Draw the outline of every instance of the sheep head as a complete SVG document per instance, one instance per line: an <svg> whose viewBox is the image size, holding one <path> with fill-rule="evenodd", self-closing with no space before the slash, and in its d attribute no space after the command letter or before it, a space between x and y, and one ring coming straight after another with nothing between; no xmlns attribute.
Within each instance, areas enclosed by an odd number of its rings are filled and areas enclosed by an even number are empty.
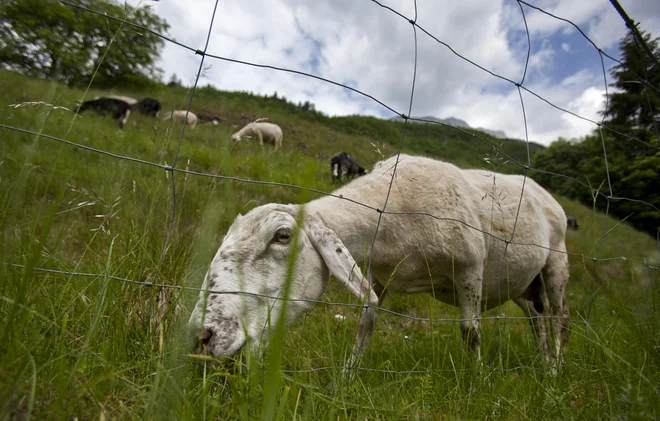
<svg viewBox="0 0 660 421"><path fill-rule="evenodd" d="M243 139L248 138L252 135L254 130L253 125L253 123L249 123L249 124L243 127L242 129L235 133L231 136L232 141L237 142Z"/></svg>
<svg viewBox="0 0 660 421"><path fill-rule="evenodd" d="M288 325L315 304L305 300L318 300L325 290L331 273L357 297L377 302L377 298L348 250L336 234L315 215L302 215L302 222L298 220L302 207L295 205L268 204L253 209L244 216L237 216L223 240L206 274L199 297L188 324L191 343L197 353L216 357L232 355L247 345L257 349L269 340L269 326L274 326L281 316ZM282 300L288 276L290 276L289 301ZM291 271L290 264L294 247L296 251Z"/></svg>

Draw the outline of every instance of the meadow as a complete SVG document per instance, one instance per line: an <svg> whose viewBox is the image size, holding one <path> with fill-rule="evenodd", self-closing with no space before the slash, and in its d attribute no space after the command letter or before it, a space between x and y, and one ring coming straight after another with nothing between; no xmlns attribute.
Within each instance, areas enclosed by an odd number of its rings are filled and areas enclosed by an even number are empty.
<svg viewBox="0 0 660 421"><path fill-rule="evenodd" d="M281 99L198 88L191 109L214 112L224 119L218 127L202 125L181 134L182 125L133 114L123 132L115 121L88 113L76 117L70 110L85 91L2 71L0 75L0 332L0 419L360 419L655 419L659 418L660 341L657 272L638 262L660 265L657 241L619 221L570 200L557 197L568 214L579 218L580 229L566 234L572 272L566 296L573 320L567 354L556 378L537 356L528 323L512 302L483 316L509 316L482 322L484 369L475 372L456 323L418 321L380 312L375 335L353 382L342 381L341 368L353 342L360 309L320 304L275 340L262 361L249 360L249 371L236 364L203 365L189 356L185 326L205 271L235 215L269 202L303 203L320 195L307 189L332 192L328 159L337 151L350 151L367 167L398 150L404 124L365 117L334 118L302 110ZM407 125L402 151L432 156L468 167L515 173L521 169L471 134L440 125ZM383 303L386 309L426 319L457 318L459 309L435 302L429 295L390 295ZM263 116L284 128L284 146L278 152L248 140L232 145L229 138L241 125ZM151 92L112 92L137 97L147 95L157 97L167 109L187 107L189 89L161 87ZM526 143L477 134L521 162L527 163ZM332 280L323 301L357 304L356 300ZM45 103L13 107L7 105L37 101ZM282 184L249 183L244 180L260 180ZM183 172L162 169L172 163ZM37 134L66 139L76 146ZM87 98L105 93L90 89ZM603 258L597 265L587 257ZM541 148L532 144L530 154Z"/></svg>

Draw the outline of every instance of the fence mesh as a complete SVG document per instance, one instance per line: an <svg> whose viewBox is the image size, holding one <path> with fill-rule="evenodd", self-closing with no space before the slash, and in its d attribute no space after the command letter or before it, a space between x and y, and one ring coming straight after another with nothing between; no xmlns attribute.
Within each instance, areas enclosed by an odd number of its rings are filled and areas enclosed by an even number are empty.
<svg viewBox="0 0 660 421"><path fill-rule="evenodd" d="M91 9L82 4L59 0L60 4L84 13L96 14L141 31L146 31L199 57L199 67L186 104L186 117L190 111L206 60L218 60L273 71L290 73L337 86L359 95L403 118L400 140L395 153L398 159L406 143L406 133L409 123L423 123L441 125L470 136L521 169L523 180L515 219L509 236L503 237L470 224L465 221L425 212L400 212L388 210L391 190L396 180L398 160L391 170L389 188L381 206L377 207L325 191L293 184L200 172L178 167L179 154L188 126L184 123L178 136L175 153L170 163L165 164L114 153L55 136L2 123L0 128L31 135L115 159L156 168L167 173L171 184L171 214L160 257L153 270L157 277L152 281L141 281L104 274L46 268L32 268L37 272L98 279L106 278L138 287L169 289L182 291L255 296L272 300L294 300L282 297L236 291L221 291L169 284L160 276L162 265L169 249L177 215L178 192L175 178L182 175L306 191L321 196L330 196L337 200L348 201L371 210L376 221L376 231L372 240L367 263L367 279L372 283L371 258L382 219L385 215L415 215L442 221L453 221L505 244L503 256L498 265L498 296L506 259L510 245L532 246L581 258L584 265L592 264L597 274L599 265L605 262L620 261L644 266L652 283L660 268L647 262L620 256L602 256L602 246L608 234L610 202L636 202L656 211L660 210L642 198L621 196L621 192L614 191L609 175L609 164L605 139L605 132L615 135L620 139L639 143L649 148L660 149L659 147L629 134L620 132L601 121L595 121L553 103L525 85L532 49L529 29L527 25L526 10L533 10L570 25L598 52L602 66L603 84L608 95L608 79L605 58L625 67L623 62L609 55L595 44L579 26L569 20L548 12L539 7L522 0L517 0L527 39L527 50L523 72L517 81L497 73L464 56L451 46L417 23L417 3L412 16L408 16L376 0L372 0L373 5L395 15L410 24L414 55L410 71L410 93L406 111L399 110L370 94L343 83L300 70L276 66L266 63L251 62L207 53L219 2L215 2L203 48L182 43L121 17L108 15L102 11ZM521 118L525 133L526 155L525 163L520 161L477 133L436 121L412 117L417 78L418 52L417 43L420 36L427 37L471 65L490 75L515 87L520 101ZM596 256L588 256L580 252L557 250L542 245L516 241L516 229L528 176L533 172L551 175L589 190L594 197L601 197L607 201L605 220ZM593 124L597 129L602 142L603 160L607 175L606 191L602 191L570 175L547 171L532 166L528 125L523 92L562 112ZM632 325L619 322L601 323L590 321L593 302L591 298L588 303L582 303L588 309L586 319L571 321L592 328L628 328L647 324L643 322ZM465 319L419 317L387 309L368 302L366 306L375 306L376 311L411 320L438 323L458 323ZM476 318L482 321L494 321L498 323L500 346L503 339L500 321L528 320L528 317L498 315ZM320 300L304 300L317 304L352 308L362 312L364 305ZM359 370L398 374L428 373L428 370L409 370L401 371L359 367ZM639 82L657 94L660 88L653 85L642 75L637 75ZM315 372L336 369L328 366L302 370L284 370L284 372ZM27 266L14 262L5 262L11 267L23 269ZM649 50L642 38L637 34L642 49ZM596 294L597 285L594 281L592 299ZM627 17L626 23L632 31L631 22ZM535 318L550 318L553 316L536 316ZM524 366L507 369L513 371ZM453 372L455 369L437 370Z"/></svg>

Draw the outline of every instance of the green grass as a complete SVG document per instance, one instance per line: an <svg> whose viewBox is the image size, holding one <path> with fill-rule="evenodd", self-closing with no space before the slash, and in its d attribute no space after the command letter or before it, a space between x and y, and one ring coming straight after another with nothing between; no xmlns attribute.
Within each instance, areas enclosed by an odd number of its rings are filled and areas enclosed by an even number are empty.
<svg viewBox="0 0 660 421"><path fill-rule="evenodd" d="M485 370L475 374L456 324L418 322L382 313L362 367L416 373L402 374L361 371L353 383L342 383L339 369L352 345L359 315L357 308L317 306L288 330L279 349L267 351L263 365L278 368L273 355L281 354L282 372L255 369L255 361L247 374L228 365L205 369L187 357L184 326L196 297L195 293L130 284L108 278L114 276L138 281L197 287L223 235L237 213L272 201L301 203L318 196L305 190L175 174L177 203L173 232L162 265L158 266L172 214L171 175L161 169L114 158L35 136L0 128L0 262L25 265L25 269L0 264L0 418L5 419L383 419L534 419L657 418L660 356L658 304L657 274L630 260L643 260L657 265L660 259L653 239L617 222L572 201L558 198L568 214L578 216L581 230L568 232L568 249L576 255L629 258L598 263L572 255L567 298L574 322L564 366L554 379L537 358L527 321L509 319L482 323ZM361 117L330 118L300 111L280 100L200 89L192 107L216 112L226 120L218 127L202 126L185 132L176 166L200 172L292 184L332 192L328 159L335 151L350 150L367 166L396 150L403 124ZM171 164L182 126L134 115L123 132L112 119L87 114L74 118L70 112L43 107L4 108L0 123L60 137L98 149L161 164ZM492 151L471 136L438 126L410 125L403 151L440 157L466 167L481 167L489 156L498 171L515 172L518 168L493 156ZM54 83L1 72L0 91L4 105L37 100L70 107L83 93ZM264 116L284 127L284 147L276 152L248 140L231 147L229 137L243 122ZM457 318L459 310L436 302L426 295L389 295L384 307L418 317ZM187 91L163 89L149 94L162 100L167 108L185 108ZM357 302L333 281L322 299L335 302ZM500 142L507 152L526 163L526 145L511 140ZM82 277L33 271L33 267L102 274L97 277ZM502 309L509 317L523 314L510 302ZM321 372L294 372L320 367L334 367ZM143 93L117 92L139 97Z"/></svg>

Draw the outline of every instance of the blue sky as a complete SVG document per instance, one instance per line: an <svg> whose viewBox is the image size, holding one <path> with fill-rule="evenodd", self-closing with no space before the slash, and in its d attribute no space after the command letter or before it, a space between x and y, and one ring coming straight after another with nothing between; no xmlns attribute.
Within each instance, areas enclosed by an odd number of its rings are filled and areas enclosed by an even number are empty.
<svg viewBox="0 0 660 421"><path fill-rule="evenodd" d="M223 0L219 3L208 52L229 58L299 70L349 85L373 96L400 112L407 112L411 93L414 56L413 29L408 21L368 0L313 1L309 0ZM526 133L518 92L515 86L497 79L454 55L449 49L417 30L418 64L412 115L461 118L473 126L505 131L511 137L524 138ZM457 52L493 72L518 81L522 76L527 49L527 38L519 4L514 0L417 0L418 24ZM605 88L599 55L592 45L571 26L523 5L532 43L530 62L524 85L556 105L596 121L603 104ZM319 110L331 115L363 114L388 118L394 114L375 102L346 89L301 76L218 61L206 61L202 84L211 83L220 89L248 91L264 95L276 92L295 102L311 101ZM608 0L530 0L529 3L574 22L605 52L618 57L617 43L627 30ZM161 0L150 7L171 24L170 36L195 48L203 48L215 0ZM581 137L593 130L592 124L556 110L528 93L523 93L529 139L546 145L560 136L568 138ZM169 43L163 51L160 64L168 78L173 72L187 83L194 81L200 57ZM643 28L660 37L660 0L620 0L622 6ZM415 2L411 0L388 0L380 2L413 19ZM606 58L608 69L613 63Z"/></svg>

